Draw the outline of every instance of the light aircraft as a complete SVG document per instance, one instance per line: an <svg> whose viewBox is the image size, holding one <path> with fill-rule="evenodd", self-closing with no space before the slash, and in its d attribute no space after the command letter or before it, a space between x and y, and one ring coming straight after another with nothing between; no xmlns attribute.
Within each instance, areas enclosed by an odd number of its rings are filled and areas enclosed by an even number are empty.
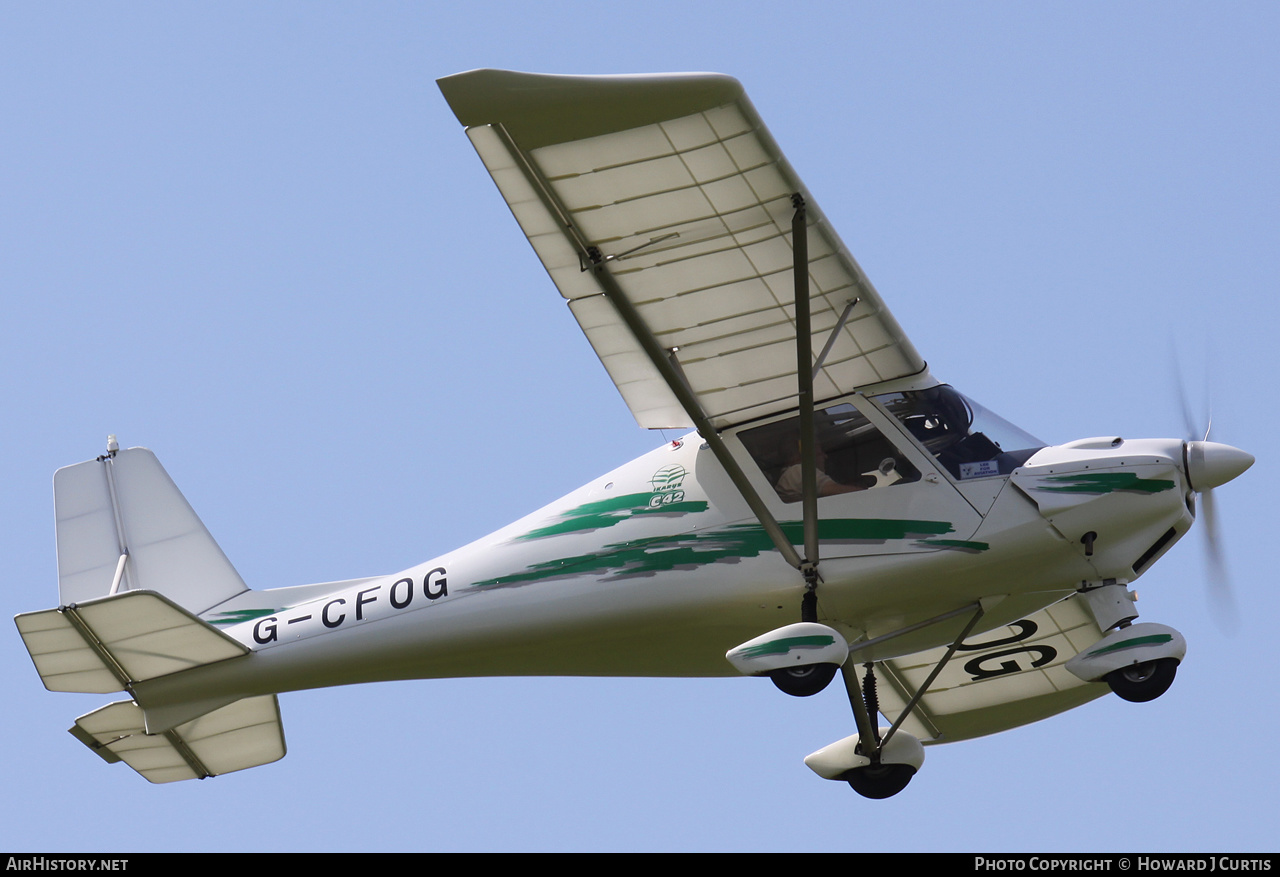
<svg viewBox="0 0 1280 877"><path fill-rule="evenodd" d="M106 453L54 475L60 607L16 616L16 623L47 689L128 695L76 720L71 733L107 762L123 761L154 783L203 778L272 762L286 754L277 693L382 680L504 675L761 676L792 696L816 695L840 672L858 732L806 757L810 769L874 799L899 793L922 766L926 745L964 740L1043 719L1112 692L1129 701L1150 701L1169 688L1187 645L1173 627L1137 620L1132 584L1193 526L1199 495L1240 475L1254 460L1248 453L1207 439L1088 438L1050 447L935 379L779 150L735 79L705 74L573 78L478 69L439 81L446 99L640 426L693 430L487 537L400 573L270 590L249 590L150 450L108 444Z"/></svg>

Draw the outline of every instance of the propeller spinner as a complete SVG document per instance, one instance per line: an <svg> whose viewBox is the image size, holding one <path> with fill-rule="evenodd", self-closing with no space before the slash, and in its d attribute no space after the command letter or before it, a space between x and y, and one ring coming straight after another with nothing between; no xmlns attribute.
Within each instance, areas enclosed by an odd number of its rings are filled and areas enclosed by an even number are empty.
<svg viewBox="0 0 1280 877"><path fill-rule="evenodd" d="M1199 517L1204 527L1207 571L1213 610L1220 626L1228 632L1233 632L1239 622L1219 535L1217 506L1212 490L1232 480L1248 469L1255 461L1253 455L1232 446L1217 442L1190 440L1183 442L1184 467L1190 489L1199 495Z"/></svg>

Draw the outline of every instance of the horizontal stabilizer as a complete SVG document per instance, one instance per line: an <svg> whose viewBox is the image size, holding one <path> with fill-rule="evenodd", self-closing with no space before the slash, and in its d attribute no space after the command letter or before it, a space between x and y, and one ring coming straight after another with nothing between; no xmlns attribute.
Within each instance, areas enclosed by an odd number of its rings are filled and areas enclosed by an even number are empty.
<svg viewBox="0 0 1280 877"><path fill-rule="evenodd" d="M249 649L160 595L149 591L130 591L70 606L19 615L14 619L46 688L55 691L106 693L125 690L130 684L247 654Z"/></svg>
<svg viewBox="0 0 1280 877"><path fill-rule="evenodd" d="M284 757L286 750L277 698L271 694L243 699L160 734L145 734L143 712L133 701L116 702L78 718L69 732L108 762L123 761L152 783L165 783L220 775L272 762Z"/></svg>

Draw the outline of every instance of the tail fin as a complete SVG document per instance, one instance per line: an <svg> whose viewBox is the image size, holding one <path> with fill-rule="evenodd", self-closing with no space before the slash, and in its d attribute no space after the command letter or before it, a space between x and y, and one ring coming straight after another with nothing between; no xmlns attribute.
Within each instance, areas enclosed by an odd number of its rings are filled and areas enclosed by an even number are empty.
<svg viewBox="0 0 1280 877"><path fill-rule="evenodd" d="M153 454L142 447L118 452L112 436L106 456L59 470L54 477L60 608L18 615L14 621L48 690L96 693L135 690L135 684L250 654L248 648L196 616L249 590ZM234 693L146 707L133 700L116 702L77 719L70 732L108 762L124 761L154 784L218 775L274 761L285 756L285 746L277 699L272 694L238 699Z"/></svg>
<svg viewBox="0 0 1280 877"><path fill-rule="evenodd" d="M64 606L124 591L145 589L159 593L197 615L248 588L152 452L144 448L131 448L58 470L54 477L55 506L60 603Z"/></svg>

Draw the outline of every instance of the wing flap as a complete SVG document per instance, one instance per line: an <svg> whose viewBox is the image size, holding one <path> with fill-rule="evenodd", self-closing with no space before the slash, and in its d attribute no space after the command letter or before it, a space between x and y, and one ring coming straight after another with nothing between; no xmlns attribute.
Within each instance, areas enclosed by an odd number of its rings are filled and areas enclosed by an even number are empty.
<svg viewBox="0 0 1280 877"><path fill-rule="evenodd" d="M612 305L587 305L602 294L594 273L584 270L594 256L602 259L650 332L678 362L699 404L717 429L796 407L794 292L790 236L793 193L802 193L809 208L809 269L815 350L821 350L849 302L859 299L818 376L815 392L821 399L846 394L864 386L921 372L925 365L784 158L735 80L709 73L642 77L559 77L484 70L441 79L440 86L526 234L639 423L648 428L694 425Z"/></svg>

